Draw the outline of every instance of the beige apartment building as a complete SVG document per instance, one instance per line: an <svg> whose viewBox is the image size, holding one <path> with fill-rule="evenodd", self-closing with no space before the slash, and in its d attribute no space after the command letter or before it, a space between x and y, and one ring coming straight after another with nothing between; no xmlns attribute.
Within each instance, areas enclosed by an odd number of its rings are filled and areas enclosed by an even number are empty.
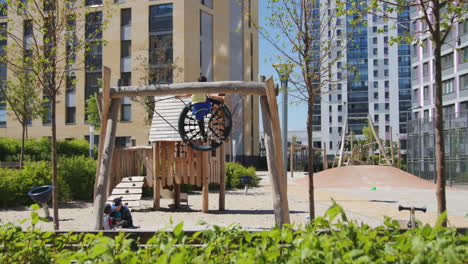
<svg viewBox="0 0 468 264"><path fill-rule="evenodd" d="M116 0L110 16L97 7L95 12L102 12L103 19L83 28L100 26L101 20L108 21L107 28L103 29L102 38L106 43L95 50L93 56L85 59L85 63L94 65L93 70L82 70L74 72L76 82L68 82L70 87L64 88L58 99L57 112L57 130L59 139L84 138L89 139L90 127L85 120L85 100L99 89L99 80L102 75L102 66L110 67L112 72L111 84L132 85L141 85L150 82L194 82L202 73L211 81L236 80L253 81L258 77L258 34L254 26L257 20L258 0ZM228 153L235 152L238 159L258 155L259 120L258 98L254 96L231 95L227 100L231 102L231 110L234 114L234 125L232 137L235 144L228 144ZM149 126L147 119L148 115L142 104L128 97L121 100L121 107L116 144L129 146L133 140L139 145L147 145ZM8 112L5 104L0 104L0 137L21 137L21 127ZM161 67L160 62L148 57L159 49L164 40L166 59L173 62L172 73L164 77L158 76L157 81L148 76L148 69ZM28 129L29 138L50 136L50 123L46 120L38 119L32 121ZM84 0L87 5L101 5L103 0ZM85 20L76 23L89 23ZM75 34L86 34L84 31Z"/></svg>

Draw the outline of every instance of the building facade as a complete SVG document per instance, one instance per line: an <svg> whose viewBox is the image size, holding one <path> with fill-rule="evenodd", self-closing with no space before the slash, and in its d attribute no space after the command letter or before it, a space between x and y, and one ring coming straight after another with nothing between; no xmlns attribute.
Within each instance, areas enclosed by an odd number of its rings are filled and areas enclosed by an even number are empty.
<svg viewBox="0 0 468 264"><path fill-rule="evenodd" d="M410 51L410 45L405 43L398 45L390 45L390 39L405 33L405 26L396 26L394 22L386 21L380 17L368 14L363 16L363 20L355 25L351 23L353 16L343 17L338 17L332 21L328 38L332 37L337 38L334 42L337 47L344 47L329 56L335 61L331 71L333 83L322 87L321 109L315 120L320 119L320 126L316 126L317 132L313 143L315 147L326 147L328 153L332 155L338 153L342 133L346 128L347 134L362 135L364 126L368 126L368 118L371 118L378 130L379 138L396 141L399 139L406 140L406 124L408 112L411 106ZM400 18L409 18L409 10L400 14ZM330 10L329 14L334 14L334 6L321 6Z"/></svg>
<svg viewBox="0 0 468 264"><path fill-rule="evenodd" d="M453 23L452 28L442 47L442 94L446 174L447 184L452 185L468 183L468 123L468 20L463 23ZM408 133L407 162L409 172L426 179L435 181L435 140L434 133L435 73L433 49L428 33L419 35L419 41L412 44L411 51L412 81L412 119L409 124ZM422 14L416 9L412 9L411 14L412 22L411 26L413 30L423 32L427 30L427 25L417 18Z"/></svg>
<svg viewBox="0 0 468 264"><path fill-rule="evenodd" d="M85 107L87 98L99 91L102 65L108 67L112 70L111 84L130 85L141 85L150 83L193 82L203 73L210 81L238 80L253 81L258 75L258 33L254 28L257 18L258 1L254 0L233 0L225 1L203 0L119 0L111 9L111 15L100 9L103 0L85 0L86 5L96 6L94 14L85 14L84 21L74 21L77 25L84 23L83 29L73 33L84 35L88 40L88 34L94 30L103 26L103 21L107 22L100 35L94 36L105 41L105 45L101 44L95 46L84 58L86 69L73 71L67 79L67 84L59 95L57 107L57 135L58 139L81 138L89 138L90 127L86 120ZM253 156L258 154L258 98L254 96L236 96L226 99L233 103L231 111L237 116L233 133L237 155ZM139 145L146 145L148 141L148 115L143 105L129 98L121 99L120 124L117 133L117 144L129 145L133 139ZM5 104L0 104L0 137L20 137L21 126L9 115ZM32 120L28 129L30 138L50 136L50 122L45 119ZM3 65L0 69L0 78L6 79L10 73ZM1 22L7 23L6 15ZM25 29L25 40L29 37ZM78 58L84 54L75 54ZM167 71L168 64L171 69Z"/></svg>

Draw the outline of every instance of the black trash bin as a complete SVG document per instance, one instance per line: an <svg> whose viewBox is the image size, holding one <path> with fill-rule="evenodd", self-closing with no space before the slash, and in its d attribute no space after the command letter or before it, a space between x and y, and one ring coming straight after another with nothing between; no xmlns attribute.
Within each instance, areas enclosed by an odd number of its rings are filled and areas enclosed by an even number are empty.
<svg viewBox="0 0 468 264"><path fill-rule="evenodd" d="M253 182L253 178L250 176L242 176L240 177L241 183L245 186L245 190L244 193L247 194L248 188L252 183Z"/></svg>
<svg viewBox="0 0 468 264"><path fill-rule="evenodd" d="M45 214L45 218L50 221L53 219L50 216L47 203L50 199L52 194L52 189L54 188L50 185L45 185L43 186L37 187L31 190L27 193L30 198L34 201L40 204L41 204Z"/></svg>

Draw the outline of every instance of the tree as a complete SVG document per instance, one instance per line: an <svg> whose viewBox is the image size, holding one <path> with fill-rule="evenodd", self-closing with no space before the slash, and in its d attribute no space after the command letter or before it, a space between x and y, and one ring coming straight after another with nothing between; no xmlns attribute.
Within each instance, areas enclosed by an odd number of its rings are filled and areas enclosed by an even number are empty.
<svg viewBox="0 0 468 264"><path fill-rule="evenodd" d="M54 225L54 229L59 230L57 174L57 155L56 106L58 96L66 86L74 72L86 68L100 67L93 58L102 43L102 31L107 24L102 18L102 12L107 12L109 4L114 1L106 0L94 0L92 6L84 6L90 1L58 0L9 0L1 6L3 11L8 10L8 17L4 37L0 40L9 42L2 57L2 61L12 73L26 71L34 84L41 90L43 98L49 102L45 106L49 108L50 114L46 120L51 126L51 153L52 181L53 189L52 198ZM83 56L87 60L78 60L75 56ZM76 32L86 32L82 37ZM24 66L24 58L29 62Z"/></svg>
<svg viewBox="0 0 468 264"><path fill-rule="evenodd" d="M445 189L446 185L444 140L442 92L442 46L445 44L452 45L447 41L452 33L453 24L459 22L463 22L467 19L465 15L468 11L468 6L465 0L371 0L359 2L355 0L352 5L347 7L347 1L342 1L338 0L339 9L344 11L349 15L357 15L361 16L369 14L383 18L386 21L392 21L395 27L406 31L406 34L390 38L390 44L413 43L423 45L423 37L428 34L428 38L432 43L432 47L434 56L435 80L434 128L435 140L437 189L436 191L438 207L438 213L441 214L446 211L446 198ZM414 11L420 12L417 16L413 18L409 17L409 12ZM421 23L421 28L414 28L409 25L413 23Z"/></svg>
<svg viewBox="0 0 468 264"><path fill-rule="evenodd" d="M288 69L279 69L281 75L289 76L288 80L294 85L290 93L296 100L306 103L308 107L307 120L307 132L309 145L308 154L309 204L310 217L311 221L315 218L314 199L314 184L313 180L314 170L314 151L312 147L313 126L318 124L314 121L314 114L322 95L330 93L337 89L339 81L352 76L353 68L346 64L337 66L337 61L343 56L341 51L346 48L345 37L340 30L336 30L338 26L342 25L337 13L318 1L304 0L268 0L267 24L263 27L257 26L260 34L265 39L281 54L274 61L293 66L294 70L288 75Z"/></svg>
<svg viewBox="0 0 468 264"><path fill-rule="evenodd" d="M25 140L27 137L27 126L32 120L42 115L43 111L43 100L40 99L40 92L32 77L29 72L20 70L21 71L15 73L13 80L9 80L5 82L5 88L0 88L0 98L3 98L8 105L8 110L11 110L15 119L19 122L22 128L21 138L20 159L20 168L23 168L24 156L24 148Z"/></svg>

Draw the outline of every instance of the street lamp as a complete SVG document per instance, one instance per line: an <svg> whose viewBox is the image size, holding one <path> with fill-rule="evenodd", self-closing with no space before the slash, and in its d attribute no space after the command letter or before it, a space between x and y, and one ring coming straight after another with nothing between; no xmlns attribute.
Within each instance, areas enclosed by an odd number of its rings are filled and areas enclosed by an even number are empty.
<svg viewBox="0 0 468 264"><path fill-rule="evenodd" d="M285 174L287 177L287 141L288 143L287 136L287 120L288 98L288 84L289 76L293 69L294 64L286 64L274 64L272 65L275 69L279 75L283 92L283 107L282 116L283 114L282 125L283 147L282 146L283 154L283 159Z"/></svg>

